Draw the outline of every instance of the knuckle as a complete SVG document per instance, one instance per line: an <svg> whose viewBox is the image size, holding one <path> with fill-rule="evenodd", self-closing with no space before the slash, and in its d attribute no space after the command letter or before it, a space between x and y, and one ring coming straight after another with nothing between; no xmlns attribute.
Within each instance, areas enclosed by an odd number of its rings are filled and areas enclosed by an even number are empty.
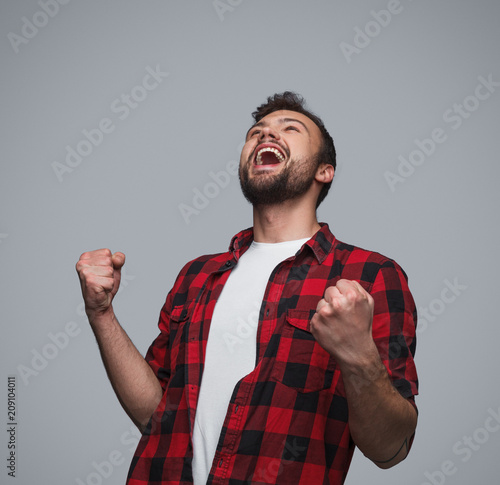
<svg viewBox="0 0 500 485"><path fill-rule="evenodd" d="M88 286L94 285L95 283L95 275L91 268L86 267L84 268L83 268L80 274L85 281Z"/></svg>
<svg viewBox="0 0 500 485"><path fill-rule="evenodd" d="M328 318L332 316L332 308L329 304L325 305L321 308L320 309L318 313L320 317L324 318Z"/></svg>
<svg viewBox="0 0 500 485"><path fill-rule="evenodd" d="M334 298L331 303L330 306L331 304L332 311L341 311L344 306L344 302L342 299L338 298Z"/></svg>

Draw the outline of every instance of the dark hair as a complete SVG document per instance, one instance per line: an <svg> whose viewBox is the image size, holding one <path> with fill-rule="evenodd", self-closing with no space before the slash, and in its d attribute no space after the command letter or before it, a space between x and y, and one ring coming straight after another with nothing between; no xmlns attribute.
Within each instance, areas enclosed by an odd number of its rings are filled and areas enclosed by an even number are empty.
<svg viewBox="0 0 500 485"><path fill-rule="evenodd" d="M304 99L301 95L288 91L281 93L277 93L267 98L267 102L261 105L252 114L256 124L263 118L273 112L281 110L286 110L298 112L310 118L317 126L321 133L323 142L318 155L318 164L323 163L331 164L336 169L336 152L333 140L320 118L305 108L306 104ZM332 182L323 184L316 206L317 208L326 196L330 188Z"/></svg>

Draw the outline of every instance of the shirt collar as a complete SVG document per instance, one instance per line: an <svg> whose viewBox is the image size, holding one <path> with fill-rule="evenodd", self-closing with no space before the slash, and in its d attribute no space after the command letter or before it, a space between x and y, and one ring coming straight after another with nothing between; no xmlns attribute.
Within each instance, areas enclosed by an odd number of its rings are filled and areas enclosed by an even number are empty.
<svg viewBox="0 0 500 485"><path fill-rule="evenodd" d="M313 252L314 255L320 264L324 261L327 255L332 251L336 238L331 232L327 223L319 222L321 227L303 246L302 250L304 250L305 246L309 246ZM253 240L253 228L248 228L241 231L233 237L229 246L229 251L231 251L237 259L247 250Z"/></svg>

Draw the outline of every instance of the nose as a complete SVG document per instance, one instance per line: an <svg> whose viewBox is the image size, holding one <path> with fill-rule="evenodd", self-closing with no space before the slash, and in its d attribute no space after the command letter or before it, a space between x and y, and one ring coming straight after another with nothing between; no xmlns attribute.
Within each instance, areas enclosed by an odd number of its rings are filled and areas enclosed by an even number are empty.
<svg viewBox="0 0 500 485"><path fill-rule="evenodd" d="M271 139L275 139L275 140L279 139L279 132L272 127L271 125L268 125L263 127L260 133L260 140Z"/></svg>

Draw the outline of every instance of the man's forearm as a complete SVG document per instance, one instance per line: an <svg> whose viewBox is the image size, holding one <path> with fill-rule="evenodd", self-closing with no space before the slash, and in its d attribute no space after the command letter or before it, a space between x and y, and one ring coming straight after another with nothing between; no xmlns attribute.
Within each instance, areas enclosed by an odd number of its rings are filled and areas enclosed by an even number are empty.
<svg viewBox="0 0 500 485"><path fill-rule="evenodd" d="M390 381L387 371L382 362L374 343L373 348L365 357L365 361L341 365L349 411L349 423L352 438L359 449L369 458L381 468L389 468L403 460L407 455L411 439L416 427L417 415L415 408L396 390Z"/></svg>
<svg viewBox="0 0 500 485"><path fill-rule="evenodd" d="M97 316L89 315L89 321L96 337L104 365L113 388L122 406L134 423L143 431L153 412L159 403L163 393L162 388L154 373L132 342L117 320L111 306L107 313Z"/></svg>

